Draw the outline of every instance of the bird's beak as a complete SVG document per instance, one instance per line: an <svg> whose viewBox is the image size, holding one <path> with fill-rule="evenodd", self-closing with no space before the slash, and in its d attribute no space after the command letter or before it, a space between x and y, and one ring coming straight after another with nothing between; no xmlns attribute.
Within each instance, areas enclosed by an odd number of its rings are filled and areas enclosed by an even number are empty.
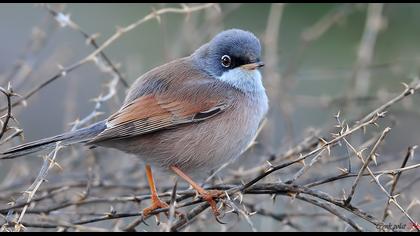
<svg viewBox="0 0 420 236"><path fill-rule="evenodd" d="M252 63L246 64L241 66L241 68L248 70L254 70L256 69L264 66L264 63L262 62L255 62L257 63Z"/></svg>

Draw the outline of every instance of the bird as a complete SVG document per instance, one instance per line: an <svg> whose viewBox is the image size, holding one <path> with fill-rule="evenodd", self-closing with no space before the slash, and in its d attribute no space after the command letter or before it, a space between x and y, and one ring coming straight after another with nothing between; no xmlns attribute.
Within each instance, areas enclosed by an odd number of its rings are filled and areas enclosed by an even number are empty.
<svg viewBox="0 0 420 236"><path fill-rule="evenodd" d="M88 146L113 148L136 156L145 162L146 177L150 187L152 204L142 211L145 217L155 210L168 207L158 196L152 172L152 168L179 176L191 185L202 199L208 202L215 216L219 215L216 200L224 193L214 190L206 190L192 178L199 178L226 163L237 159L253 140L269 108L268 101L260 69L264 64L261 60L261 45L259 39L250 31L233 28L220 32L189 55L156 67L141 75L130 87L121 108L106 119L77 130L20 145L0 153L0 159L10 159L53 148L59 142L64 146L80 143Z"/></svg>

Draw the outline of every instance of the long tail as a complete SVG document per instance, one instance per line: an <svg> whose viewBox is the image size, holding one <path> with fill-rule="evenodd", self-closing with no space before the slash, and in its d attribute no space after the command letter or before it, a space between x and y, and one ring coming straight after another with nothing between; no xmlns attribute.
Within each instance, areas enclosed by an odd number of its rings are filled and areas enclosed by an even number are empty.
<svg viewBox="0 0 420 236"><path fill-rule="evenodd" d="M0 159L10 159L22 156L36 152L46 149L55 147L56 142L61 141L61 144L66 146L73 144L86 142L100 133L107 127L105 121L101 121L84 128L66 133L51 137L31 142L14 147L4 152L0 152Z"/></svg>

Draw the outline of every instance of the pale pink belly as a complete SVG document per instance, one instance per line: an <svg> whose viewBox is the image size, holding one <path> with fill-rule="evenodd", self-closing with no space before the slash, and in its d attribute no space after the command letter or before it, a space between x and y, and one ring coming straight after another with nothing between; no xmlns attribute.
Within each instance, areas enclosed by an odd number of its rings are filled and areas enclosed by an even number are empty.
<svg viewBox="0 0 420 236"><path fill-rule="evenodd" d="M153 166L164 170L168 170L170 166L175 165L188 174L194 176L208 175L210 171L235 158L237 158L253 139L263 114L259 117L256 117L259 111L248 110L247 112L238 109L225 112L217 116L205 121L197 123L184 125L173 129L167 130L132 138L110 143L104 143L100 145L116 148L123 151L134 154Z"/></svg>

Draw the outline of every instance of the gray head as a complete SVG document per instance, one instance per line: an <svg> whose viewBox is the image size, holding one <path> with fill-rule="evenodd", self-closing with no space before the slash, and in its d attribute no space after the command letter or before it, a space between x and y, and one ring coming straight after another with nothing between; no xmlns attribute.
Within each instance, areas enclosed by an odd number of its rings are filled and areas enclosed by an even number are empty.
<svg viewBox="0 0 420 236"><path fill-rule="evenodd" d="M194 52L193 56L197 63L210 74L216 77L219 77L230 70L240 67L249 70L254 70L264 65L260 60L261 52L261 46L259 40L253 33L238 29L230 29L217 34L210 42L204 45L195 52Z"/></svg>

